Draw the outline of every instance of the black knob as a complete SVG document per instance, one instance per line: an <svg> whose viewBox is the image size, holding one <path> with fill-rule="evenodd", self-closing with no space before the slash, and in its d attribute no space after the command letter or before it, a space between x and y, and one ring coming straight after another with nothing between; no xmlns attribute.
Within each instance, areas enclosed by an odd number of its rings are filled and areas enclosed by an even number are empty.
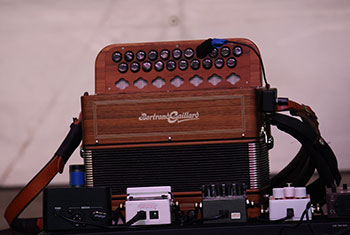
<svg viewBox="0 0 350 235"><path fill-rule="evenodd" d="M214 184L213 183L210 187L210 196L212 197L216 197L217 193L216 195L216 185Z"/></svg>
<svg viewBox="0 0 350 235"><path fill-rule="evenodd" d="M347 190L348 188L347 184L343 184L343 190Z"/></svg>
<svg viewBox="0 0 350 235"><path fill-rule="evenodd" d="M231 186L231 193L229 193L233 196L237 196L237 188L235 183L232 183Z"/></svg>
<svg viewBox="0 0 350 235"><path fill-rule="evenodd" d="M208 185L202 185L201 190L202 188L202 196L205 197L209 197L210 195L210 187L209 189Z"/></svg>
<svg viewBox="0 0 350 235"><path fill-rule="evenodd" d="M224 184L221 184L221 196L227 196L226 188L226 184L222 183Z"/></svg>
<svg viewBox="0 0 350 235"><path fill-rule="evenodd" d="M222 191L221 184L216 184L216 195L218 196L222 196Z"/></svg>
<svg viewBox="0 0 350 235"><path fill-rule="evenodd" d="M243 195L244 193L244 189L243 184L239 184L241 183L237 184L236 185L237 191L237 195Z"/></svg>

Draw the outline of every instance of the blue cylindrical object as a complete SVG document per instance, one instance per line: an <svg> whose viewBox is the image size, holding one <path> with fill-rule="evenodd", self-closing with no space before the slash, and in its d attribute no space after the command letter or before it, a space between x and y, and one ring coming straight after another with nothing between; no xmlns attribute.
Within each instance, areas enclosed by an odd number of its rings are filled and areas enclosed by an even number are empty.
<svg viewBox="0 0 350 235"><path fill-rule="evenodd" d="M84 187L85 185L85 166L83 165L70 165L70 183L71 187Z"/></svg>

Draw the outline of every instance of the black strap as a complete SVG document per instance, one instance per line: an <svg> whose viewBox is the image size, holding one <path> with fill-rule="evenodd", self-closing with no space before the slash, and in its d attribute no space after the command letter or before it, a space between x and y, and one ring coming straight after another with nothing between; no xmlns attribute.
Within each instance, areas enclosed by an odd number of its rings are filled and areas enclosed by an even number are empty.
<svg viewBox="0 0 350 235"><path fill-rule="evenodd" d="M327 143L321 138L319 134L314 131L309 125L293 117L277 113L273 113L270 117L272 125L276 125L278 129L279 129L291 135L299 141L305 149L310 156L313 164L314 164L320 176L321 181L328 187L334 186L334 181L339 186L341 178L338 168L337 161L333 152Z"/></svg>

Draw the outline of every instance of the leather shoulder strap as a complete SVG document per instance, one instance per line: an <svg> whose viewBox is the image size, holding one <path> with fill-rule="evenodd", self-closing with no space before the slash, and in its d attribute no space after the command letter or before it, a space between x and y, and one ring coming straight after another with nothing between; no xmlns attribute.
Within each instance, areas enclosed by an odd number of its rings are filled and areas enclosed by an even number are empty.
<svg viewBox="0 0 350 235"><path fill-rule="evenodd" d="M6 210L4 216L8 223L15 231L20 232L24 232L37 233L42 231L43 227L42 218L34 219L17 219L20 214L30 203L51 181L57 173L62 173L65 164L68 160L71 155L74 151L79 145L81 141L82 137L82 129L80 119L75 119L71 125L71 129L62 143L54 156L34 177L17 195L9 205Z"/></svg>

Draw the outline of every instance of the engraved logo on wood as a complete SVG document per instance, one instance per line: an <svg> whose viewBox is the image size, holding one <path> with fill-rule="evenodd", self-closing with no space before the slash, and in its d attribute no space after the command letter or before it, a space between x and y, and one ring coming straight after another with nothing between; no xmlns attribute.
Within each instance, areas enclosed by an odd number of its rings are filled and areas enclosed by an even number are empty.
<svg viewBox="0 0 350 235"><path fill-rule="evenodd" d="M143 113L142 112L138 119L141 121L150 121L155 120L153 121L160 120L167 120L169 124L178 123L189 121L199 120L199 112L194 113L186 112L179 113L178 111L172 111L171 113L163 114L160 115L155 113L151 114Z"/></svg>

